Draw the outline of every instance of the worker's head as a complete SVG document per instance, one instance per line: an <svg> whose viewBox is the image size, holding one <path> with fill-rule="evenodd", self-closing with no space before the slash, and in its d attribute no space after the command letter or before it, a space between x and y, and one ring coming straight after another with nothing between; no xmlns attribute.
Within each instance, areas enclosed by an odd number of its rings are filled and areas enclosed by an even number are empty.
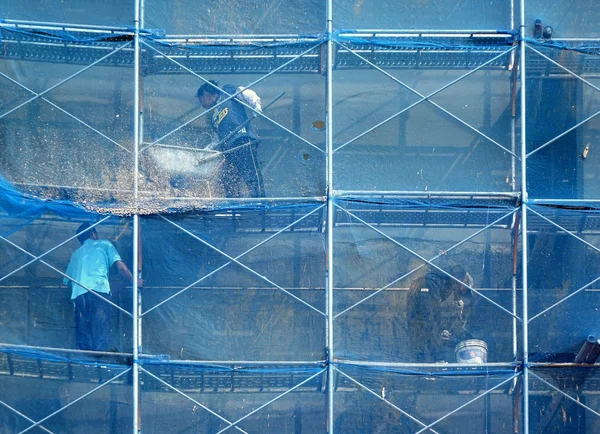
<svg viewBox="0 0 600 434"><path fill-rule="evenodd" d="M220 91L216 82L212 80L199 87L197 93L197 97L200 103L204 109L209 109L215 105L220 94Z"/></svg>
<svg viewBox="0 0 600 434"><path fill-rule="evenodd" d="M78 228L76 233L78 234L77 237L81 244L83 244L87 239L91 239L95 240L99 238L98 237L95 227L89 229L91 226L91 224L86 222L86 223L81 224Z"/></svg>

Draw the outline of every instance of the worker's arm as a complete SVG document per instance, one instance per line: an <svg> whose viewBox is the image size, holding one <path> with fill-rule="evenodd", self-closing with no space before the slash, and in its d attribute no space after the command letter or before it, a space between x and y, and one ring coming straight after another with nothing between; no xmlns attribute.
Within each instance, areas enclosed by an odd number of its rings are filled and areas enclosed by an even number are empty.
<svg viewBox="0 0 600 434"><path fill-rule="evenodd" d="M241 86L237 88L237 92L242 91L237 96L240 100L244 102L257 111L262 113L262 107L261 100L254 90L245 88Z"/></svg>
<svg viewBox="0 0 600 434"><path fill-rule="evenodd" d="M117 268L120 275L129 282L133 283L133 276L131 272L127 266L122 260L117 260L119 261L116 261ZM138 279L138 286L143 286L144 282L143 279Z"/></svg>

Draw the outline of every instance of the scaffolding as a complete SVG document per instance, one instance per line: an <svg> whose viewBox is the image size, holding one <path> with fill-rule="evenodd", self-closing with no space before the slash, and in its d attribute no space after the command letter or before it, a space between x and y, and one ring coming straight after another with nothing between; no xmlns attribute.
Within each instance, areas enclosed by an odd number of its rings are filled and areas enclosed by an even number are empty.
<svg viewBox="0 0 600 434"><path fill-rule="evenodd" d="M0 14L0 79L5 97L0 103L0 253L0 432L292 432L297 433L430 432L594 433L600 430L598 339L600 220L595 144L600 103L600 32L585 25L597 14L591 3L575 11L558 3L523 0L490 5L443 2L438 10L429 3L346 0L301 3L260 1L250 6L235 0L199 6L190 1L174 2L170 11L156 0L137 0L110 12L91 1L85 8L8 5ZM477 364L456 362L454 345L416 353L408 303L415 283L432 275L462 296L458 309L471 308L468 339L487 344L486 359ZM239 128L257 124L267 197L251 197L242 185L234 197L225 197L227 151L214 151L228 139L207 128L214 109L234 102L249 116ZM95 228L115 245L135 277L130 285L111 278L112 298L104 297L65 272L78 237ZM75 350L73 308L62 279L78 285L110 305L111 351ZM215 106L205 110L195 99L197 87L213 80L255 90L262 97L262 111L238 98L244 89L222 95ZM437 312L440 321L453 322L457 307L444 297ZM93 222L83 233L75 229L83 222ZM471 279L456 274L458 264Z"/></svg>

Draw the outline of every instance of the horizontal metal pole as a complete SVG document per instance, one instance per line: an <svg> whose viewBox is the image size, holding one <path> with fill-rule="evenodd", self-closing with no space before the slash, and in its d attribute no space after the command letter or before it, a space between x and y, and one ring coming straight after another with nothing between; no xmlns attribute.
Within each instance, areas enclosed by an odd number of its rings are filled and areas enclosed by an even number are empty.
<svg viewBox="0 0 600 434"><path fill-rule="evenodd" d="M350 365L358 367L377 367L400 368L435 368L446 369L465 368L469 369L486 368L502 368L513 369L520 366L520 362L490 363L475 364L459 363L450 363L446 362L434 363L421 363L399 362L386 362L364 361L351 360L335 358L334 362L339 364Z"/></svg>
<svg viewBox="0 0 600 434"><path fill-rule="evenodd" d="M76 30L106 31L106 33L112 33L116 32L133 35L131 28L125 27L94 25L89 25L69 23L46 22L42 21L29 21L23 20L3 19L0 23L0 28L18 28L22 27L47 30L53 27L57 30L67 31L70 30Z"/></svg>
<svg viewBox="0 0 600 434"><path fill-rule="evenodd" d="M261 39L265 42L273 41L273 40L288 39L292 42L300 42L305 41L310 43L316 40L321 40L324 38L320 35L313 36L304 34L248 34L241 34L175 34L167 35L162 38L156 38L155 41L161 41L170 42L174 40L182 40L199 39L192 42L230 42L232 43L250 41L256 41L256 39ZM206 44L210 46L212 44Z"/></svg>
<svg viewBox="0 0 600 434"><path fill-rule="evenodd" d="M92 187L72 186L49 184L25 183L16 182L11 184L13 185L27 187L50 188L63 189L87 191L113 192L121 193L125 193L132 192L133 188L131 190L125 189L116 189L106 188Z"/></svg>
<svg viewBox="0 0 600 434"><path fill-rule="evenodd" d="M295 361L281 360L277 361L271 360L192 360L165 360L163 364L162 360L158 360L152 364L163 365L195 365L203 367L213 365L224 365L247 366L297 366L301 367L305 366L310 367L322 367L326 362L326 360L314 361ZM139 359L156 359L156 355L150 354L139 354ZM113 355L117 353L109 353Z"/></svg>
<svg viewBox="0 0 600 434"><path fill-rule="evenodd" d="M592 369L598 372L599 365L595 364L575 363L564 363L542 362L529 362L528 366L531 368L571 368Z"/></svg>
<svg viewBox="0 0 600 434"><path fill-rule="evenodd" d="M584 42L588 42L593 41L600 42L600 38L554 38L553 36L552 41L567 41L580 42L578 41Z"/></svg>
<svg viewBox="0 0 600 434"><path fill-rule="evenodd" d="M144 292L146 293L151 290L180 290L183 288L188 288L192 290L211 291L215 290L232 291L246 290L267 291L276 291L279 289L269 286L190 286L164 286L158 285L152 286L144 285ZM35 288L46 289L65 289L58 285L31 286L29 285L0 285L0 290L25 289ZM367 286L361 287L336 287L332 288L337 292L352 292L361 291L365 292L372 291L379 291L382 287L371 287ZM477 290L484 292L495 292L512 291L512 287L478 287ZM323 287L287 287L288 290L294 290L308 292L320 292L326 289ZM387 291L408 291L410 287L396 286L386 288ZM586 292L598 292L600 289L586 289ZM516 288L517 291L521 291L521 288ZM127 287L131 288L131 284Z"/></svg>
<svg viewBox="0 0 600 434"><path fill-rule="evenodd" d="M311 202L309 201L318 202L325 202L326 200L325 196L297 197L278 197L256 198L235 198L213 197L188 197L166 196L164 197L160 196L156 196L155 192L139 190L140 195L146 193L152 193L156 199L187 201L196 201L200 200L218 203L223 202L230 202L233 204L240 202L262 203L277 202Z"/></svg>
<svg viewBox="0 0 600 434"><path fill-rule="evenodd" d="M350 31L348 29L340 30L340 33L346 33L350 35L357 33L379 33L383 34L388 33L421 33L425 35L427 34L454 33L464 33L477 34L481 33L496 34L504 34L508 36L512 36L512 33L495 29L408 29L404 28L396 29L389 29L357 28Z"/></svg>
<svg viewBox="0 0 600 434"><path fill-rule="evenodd" d="M438 196L461 197L481 197L485 198L504 197L515 198L520 197L520 192L486 192L464 191L421 191L399 190L333 190L333 194L337 197L345 195L367 195L372 197L387 196L429 196L433 197Z"/></svg>
<svg viewBox="0 0 600 434"><path fill-rule="evenodd" d="M531 199L531 198L527 201L532 204L547 205L568 205L572 206L583 205L590 203L595 204L600 204L600 199L550 199L544 198L546 199Z"/></svg>
<svg viewBox="0 0 600 434"><path fill-rule="evenodd" d="M242 289L246 290L273 291L277 289L270 286L217 286L191 286L190 289L203 290L238 290ZM56 285L0 285L0 290L23 289L37 288L44 289L64 289L64 286ZM165 289L170 290L179 290L188 286L149 285L144 285L144 291L145 293L151 290L161 290ZM309 291L323 291L325 287L299 287L289 286L288 290ZM347 288L335 288L341 290L374 290L379 288L373 288L365 287L361 288L355 287ZM511 288L490 288L488 290L508 290ZM392 289L399 290L404 290L408 288L397 287ZM131 288L132 284L125 287ZM478 289L487 290L484 288L480 288Z"/></svg>
<svg viewBox="0 0 600 434"><path fill-rule="evenodd" d="M111 356L132 356L132 353L113 352L99 351L81 350L69 349L53 347L39 346L23 345L19 345L7 343L0 343L0 352L4 352L1 350L4 348L9 349L28 350L32 350L52 352L56 352L74 354L96 355ZM77 362L85 362L85 360L77 360Z"/></svg>

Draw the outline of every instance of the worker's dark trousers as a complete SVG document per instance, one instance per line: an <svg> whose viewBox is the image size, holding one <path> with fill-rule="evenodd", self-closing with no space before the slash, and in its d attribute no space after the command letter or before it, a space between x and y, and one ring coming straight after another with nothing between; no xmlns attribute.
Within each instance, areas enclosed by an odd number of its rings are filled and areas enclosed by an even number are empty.
<svg viewBox="0 0 600 434"><path fill-rule="evenodd" d="M224 191L226 197L240 197L242 194L242 186L246 186L250 197L265 197L263 178L257 156L258 141L248 141L248 138L243 137L238 139L223 153L225 158L222 169L224 175L222 178Z"/></svg>
<svg viewBox="0 0 600 434"><path fill-rule="evenodd" d="M106 301L94 294L87 292L75 298L76 330L76 348L80 350L108 351L108 338L110 322L110 310L111 306ZM102 298L110 299L110 295L106 294L101 294Z"/></svg>

